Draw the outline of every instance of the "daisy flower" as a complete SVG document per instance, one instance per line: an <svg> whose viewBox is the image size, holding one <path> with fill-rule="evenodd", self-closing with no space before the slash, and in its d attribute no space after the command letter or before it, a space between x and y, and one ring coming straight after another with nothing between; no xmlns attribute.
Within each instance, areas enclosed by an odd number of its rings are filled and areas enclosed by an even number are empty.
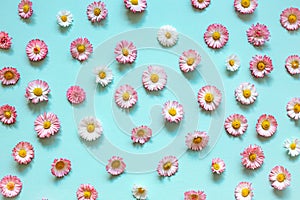
<svg viewBox="0 0 300 200"><path fill-rule="evenodd" d="M262 114L257 121L256 128L257 133L261 136L264 137L270 137L276 132L277 128L278 125L276 120L274 116L265 114Z"/></svg>
<svg viewBox="0 0 300 200"><path fill-rule="evenodd" d="M231 55L226 58L226 69L229 71L234 71L238 70L238 69L240 66L240 61L237 55L233 54Z"/></svg>
<svg viewBox="0 0 300 200"><path fill-rule="evenodd" d="M287 139L284 142L284 146L288 151L288 155L292 156L293 157L298 156L300 153L300 141L299 139L295 139L291 140Z"/></svg>
<svg viewBox="0 0 300 200"><path fill-rule="evenodd" d="M13 39L8 35L9 34L3 31L1 31L0 34L0 49L9 49L11 47L12 43L11 40Z"/></svg>
<svg viewBox="0 0 300 200"><path fill-rule="evenodd" d="M90 55L93 51L93 47L89 40L86 38L80 38L82 37L78 38L73 41L72 42L70 46L70 50L72 57L80 61L84 61L88 59Z"/></svg>
<svg viewBox="0 0 300 200"><path fill-rule="evenodd" d="M205 148L207 145L209 141L209 137L206 132L196 131L193 132L195 133L188 133L185 138L186 138L185 140L186 146L190 149L194 151L199 151Z"/></svg>
<svg viewBox="0 0 300 200"><path fill-rule="evenodd" d="M227 28L221 24L213 24L209 25L205 33L204 34L204 39L209 48L217 49L221 48L227 43L229 38L229 34Z"/></svg>
<svg viewBox="0 0 300 200"><path fill-rule="evenodd" d="M191 0L191 3L194 8L202 10L203 9L204 9L210 5L210 0Z"/></svg>
<svg viewBox="0 0 300 200"><path fill-rule="evenodd" d="M235 196L235 199L238 200L252 200L253 195L254 196L253 192L252 183L248 182L240 182L236 187L234 192Z"/></svg>
<svg viewBox="0 0 300 200"><path fill-rule="evenodd" d="M22 183L20 179L16 176L8 175L2 178L0 182L0 191L3 196L9 198L15 197L21 192L22 188Z"/></svg>
<svg viewBox="0 0 300 200"><path fill-rule="evenodd" d="M20 164L29 164L34 157L34 149L32 145L28 142L27 142L21 141L23 142L20 142L14 147L12 151L12 155L14 158L14 160Z"/></svg>
<svg viewBox="0 0 300 200"><path fill-rule="evenodd" d="M137 56L137 50L133 42L125 40L121 40L116 46L114 52L116 56L116 60L118 63L125 64L130 64L134 62Z"/></svg>
<svg viewBox="0 0 300 200"><path fill-rule="evenodd" d="M196 67L197 67L201 60L201 58L198 52L195 50L189 49L191 50L184 51L180 57L179 60L179 66L181 70L181 71L185 72L194 71Z"/></svg>
<svg viewBox="0 0 300 200"><path fill-rule="evenodd" d="M57 116L57 115L54 114L50 112L48 113L45 112L45 113L38 116L34 123L36 133L37 131L37 136L40 138L48 138L58 132L60 128L60 122Z"/></svg>
<svg viewBox="0 0 300 200"><path fill-rule="evenodd" d="M126 108L124 109L130 108L134 105L135 105L138 99L138 96L136 90L131 86L126 84L121 86L115 91L115 95L114 96L116 104L121 108Z"/></svg>
<svg viewBox="0 0 300 200"><path fill-rule="evenodd" d="M97 139L102 135L103 129L100 121L94 117L89 116L91 117L86 117L80 120L78 127L78 133L81 138L87 141L93 141Z"/></svg>
<svg viewBox="0 0 300 200"><path fill-rule="evenodd" d="M29 82L27 87L26 90L25 96L29 102L36 104L40 102L47 101L48 101L48 94L50 93L50 89L48 83L42 80L34 80L30 82Z"/></svg>
<svg viewBox="0 0 300 200"><path fill-rule="evenodd" d="M269 174L269 178L272 187L278 190L282 190L289 186L291 181L291 175L287 169L282 166L275 166L271 171Z"/></svg>
<svg viewBox="0 0 300 200"><path fill-rule="evenodd" d="M18 81L20 77L20 75L16 68L10 67L4 67L4 68L0 70L0 79L3 85L15 85Z"/></svg>
<svg viewBox="0 0 300 200"><path fill-rule="evenodd" d="M79 86L75 86L77 85L69 87L66 93L67 98L70 103L74 104L78 104L82 103L85 99L86 98L86 94L84 90L84 89Z"/></svg>
<svg viewBox="0 0 300 200"><path fill-rule="evenodd" d="M298 30L300 26L300 10L297 8L292 7L288 8L285 8L287 9L283 10L280 16L280 22L283 28L284 27L286 30L291 31Z"/></svg>
<svg viewBox="0 0 300 200"><path fill-rule="evenodd" d="M285 67L290 74L293 75L300 74L300 56L296 55L292 55L288 56L288 57L285 62Z"/></svg>
<svg viewBox="0 0 300 200"><path fill-rule="evenodd" d="M19 4L18 5L18 13L21 18L26 19L30 18L32 15L33 14L32 3L30 0L21 0Z"/></svg>
<svg viewBox="0 0 300 200"><path fill-rule="evenodd" d="M227 133L233 136L239 136L244 134L248 127L248 125L246 117L240 114L233 114L226 118L224 125L225 129Z"/></svg>
<svg viewBox="0 0 300 200"><path fill-rule="evenodd" d="M205 195L204 191L197 191L192 190L184 192L184 200L206 200L206 193Z"/></svg>
<svg viewBox="0 0 300 200"><path fill-rule="evenodd" d="M300 119L300 99L299 97L297 98L292 98L288 103L286 107L287 113L287 114L291 119L298 120Z"/></svg>
<svg viewBox="0 0 300 200"><path fill-rule="evenodd" d="M175 45L177 43L178 39L178 34L177 29L169 25L165 25L160 27L157 33L157 39L160 44L165 47L171 47Z"/></svg>
<svg viewBox="0 0 300 200"><path fill-rule="evenodd" d="M160 176L171 176L175 174L178 170L178 159L174 156L165 156L161 161L160 159L157 169L157 171Z"/></svg>
<svg viewBox="0 0 300 200"><path fill-rule="evenodd" d="M99 66L101 67L97 67L94 69L94 73L96 76L96 83L102 84L100 85L103 87L104 87L108 85L108 84L112 82L113 78L113 74L111 69L109 67L105 66Z"/></svg>
<svg viewBox="0 0 300 200"><path fill-rule="evenodd" d="M212 172L218 174L220 174L224 172L226 167L225 163L222 159L218 158L214 158L212 161L211 168Z"/></svg>
<svg viewBox="0 0 300 200"><path fill-rule="evenodd" d="M26 52L28 57L30 61L39 61L44 60L48 53L48 48L46 44L43 40L38 39L34 39L30 41L29 41L26 47Z"/></svg>
<svg viewBox="0 0 300 200"><path fill-rule="evenodd" d="M249 83L247 82L243 82L245 83L241 83L237 89L235 90L235 94L236 100L242 104L248 105L254 103L258 95L258 94L254 85L254 84Z"/></svg>
<svg viewBox="0 0 300 200"><path fill-rule="evenodd" d="M147 5L147 1L145 0L124 0L125 7L130 10L130 11L134 13L139 12L139 13L144 11L146 9Z"/></svg>
<svg viewBox="0 0 300 200"><path fill-rule="evenodd" d="M2 105L0 108L0 119L3 124L8 124L6 125L14 124L16 121L17 114L16 110L14 106L11 106L7 104L6 105Z"/></svg>
<svg viewBox="0 0 300 200"><path fill-rule="evenodd" d="M256 145L249 145L248 147L244 149L244 151L240 154L242 157L242 164L248 169L256 169L260 167L263 163L265 157L263 151L260 146Z"/></svg>
<svg viewBox="0 0 300 200"><path fill-rule="evenodd" d="M253 13L258 5L257 0L234 0L234 6L236 11L242 14L249 14Z"/></svg>
<svg viewBox="0 0 300 200"><path fill-rule="evenodd" d="M116 156L111 157L108 161L108 164L106 166L106 171L110 174L114 176L119 175L123 173L126 167L126 165L123 161L123 158Z"/></svg>
<svg viewBox="0 0 300 200"><path fill-rule="evenodd" d="M98 193L97 191L92 185L88 184L81 184L78 189L76 193L77 199L78 200L96 200L98 197Z"/></svg>
<svg viewBox="0 0 300 200"><path fill-rule="evenodd" d="M148 194L147 188L144 187L140 185L134 185L132 189L132 194L136 199L141 200L146 200L147 198L147 192Z"/></svg>
<svg viewBox="0 0 300 200"><path fill-rule="evenodd" d="M169 122L173 122L177 123L181 121L183 118L184 111L183 110L183 106L176 101L168 101L164 104L162 112L164 118Z"/></svg>
<svg viewBox="0 0 300 200"><path fill-rule="evenodd" d="M248 42L254 46L260 46L264 45L265 42L269 40L270 36L270 33L267 26L266 25L257 23L255 26L254 24L246 31L248 39Z"/></svg>
<svg viewBox="0 0 300 200"><path fill-rule="evenodd" d="M51 173L55 176L59 178L61 178L69 174L69 173L71 169L71 161L67 159L61 158L59 159L54 159L54 160L51 165Z"/></svg>
<svg viewBox="0 0 300 200"><path fill-rule="evenodd" d="M57 20L57 22L60 26L65 27L67 27L71 25L73 20L73 16L71 12L66 10L61 10L63 11L59 11L56 16Z"/></svg>
<svg viewBox="0 0 300 200"><path fill-rule="evenodd" d="M104 2L98 1L100 2L98 2L95 1L88 5L86 13L88 17L88 18L92 23L96 22L100 22L107 17L108 11Z"/></svg>
<svg viewBox="0 0 300 200"><path fill-rule="evenodd" d="M271 58L265 55L263 56L259 55L255 55L250 62L250 70L252 75L257 78L263 78L264 76L269 74L273 70L273 66Z"/></svg>
<svg viewBox="0 0 300 200"><path fill-rule="evenodd" d="M144 71L142 75L142 80L144 88L145 88L149 91L155 91L162 90L165 86L167 82L167 75L162 67L154 66L148 66L147 70Z"/></svg>
<svg viewBox="0 0 300 200"><path fill-rule="evenodd" d="M219 105L222 99L222 95L219 89L214 86L210 85L208 85L201 88L198 93L198 102L201 108L207 111L212 111L216 109Z"/></svg>
<svg viewBox="0 0 300 200"><path fill-rule="evenodd" d="M142 125L142 126L137 127L132 129L132 131L131 138L134 143L138 143L143 144L150 140L151 136L152 136L152 132L151 128L150 128L147 126Z"/></svg>

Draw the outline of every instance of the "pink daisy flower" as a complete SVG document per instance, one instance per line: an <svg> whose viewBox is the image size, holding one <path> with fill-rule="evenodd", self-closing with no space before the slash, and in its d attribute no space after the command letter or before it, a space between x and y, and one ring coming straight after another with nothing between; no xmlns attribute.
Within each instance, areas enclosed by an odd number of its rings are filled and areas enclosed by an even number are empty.
<svg viewBox="0 0 300 200"><path fill-rule="evenodd" d="M54 159L53 163L51 165L51 173L55 176L59 178L61 178L69 174L69 173L71 169L71 161L67 159L61 158L59 159Z"/></svg>
<svg viewBox="0 0 300 200"><path fill-rule="evenodd" d="M291 7L289 8L285 8L287 9L283 10L280 16L280 22L282 26L283 27L287 30L290 31L294 31L299 29L300 25L300 10L297 8Z"/></svg>
<svg viewBox="0 0 300 200"><path fill-rule="evenodd" d="M0 34L0 49L9 49L11 47L12 43L11 40L13 39L8 35L9 34L3 31L1 31Z"/></svg>
<svg viewBox="0 0 300 200"><path fill-rule="evenodd" d="M255 56L251 58L253 59L250 62L250 70L252 75L257 78L263 78L264 76L269 74L273 70L273 66L271 58L265 55L264 56L258 55Z"/></svg>
<svg viewBox="0 0 300 200"><path fill-rule="evenodd" d="M20 75L16 68L10 67L4 67L4 68L0 70L0 79L3 85L15 85L18 81L20 77Z"/></svg>
<svg viewBox="0 0 300 200"><path fill-rule="evenodd" d="M209 25L204 35L204 39L209 48L217 49L221 48L227 43L229 38L229 34L227 28L221 24L213 24Z"/></svg>
<svg viewBox="0 0 300 200"><path fill-rule="evenodd" d="M160 159L157 169L157 171L160 176L171 176L175 174L178 170L178 159L174 156L165 156L161 161Z"/></svg>
<svg viewBox="0 0 300 200"><path fill-rule="evenodd" d="M288 57L285 62L285 67L290 74L293 75L300 74L300 56L296 55L292 55L288 56Z"/></svg>
<svg viewBox="0 0 300 200"><path fill-rule="evenodd" d="M15 197L21 192L22 188L22 183L20 179L16 176L8 175L2 178L0 182L0 191L3 196L9 198Z"/></svg>
<svg viewBox="0 0 300 200"><path fill-rule="evenodd" d="M236 187L234 192L235 196L235 199L238 200L252 200L253 195L254 196L253 192L252 183L248 182L240 182Z"/></svg>
<svg viewBox="0 0 300 200"><path fill-rule="evenodd" d="M260 167L263 163L265 157L263 151L260 146L253 144L255 145L250 145L246 148L244 150L240 155L242 156L242 164L248 169L256 169Z"/></svg>
<svg viewBox="0 0 300 200"><path fill-rule="evenodd" d="M45 113L38 116L34 123L36 133L37 131L37 136L40 138L48 138L58 132L60 128L60 122L57 116L57 115L54 114L49 112L50 113L46 113L45 111Z"/></svg>
<svg viewBox="0 0 300 200"><path fill-rule="evenodd" d="M73 86L72 86L68 88L66 95L69 102L73 104L78 104L82 103L85 99L86 98L86 94L84 90L84 89L79 86L75 86L77 85Z"/></svg>
<svg viewBox="0 0 300 200"><path fill-rule="evenodd" d="M123 158L116 156L111 157L108 161L108 164L106 166L106 171L110 174L114 176L119 175L123 173L126 167L126 165L123 160Z"/></svg>
<svg viewBox="0 0 300 200"><path fill-rule="evenodd" d="M255 84L253 84L246 82L245 83L241 83L237 89L235 90L235 94L236 100L242 104L247 105L254 103L258 95L258 94L254 85Z"/></svg>
<svg viewBox="0 0 300 200"><path fill-rule="evenodd" d="M71 42L70 49L70 50L72 57L80 61L84 61L88 59L90 55L93 51L93 47L89 40L86 38L82 38L80 37Z"/></svg>
<svg viewBox="0 0 300 200"><path fill-rule="evenodd" d="M222 95L219 89L214 86L210 85L208 85L201 88L198 93L198 102L201 108L205 110L206 111L212 111L216 109L218 107L222 100Z"/></svg>
<svg viewBox="0 0 300 200"><path fill-rule="evenodd" d="M267 26L266 25L257 23L255 26L254 24L246 31L248 39L248 42L254 46L261 46L265 44L265 42L269 40L270 38L270 33Z"/></svg>
<svg viewBox="0 0 300 200"><path fill-rule="evenodd" d="M167 101L164 105L162 111L162 113L166 121L167 120L168 122L172 122L179 123L183 118L184 113L183 109L183 106L176 101Z"/></svg>
<svg viewBox="0 0 300 200"><path fill-rule="evenodd" d="M38 39L34 39L30 41L29 41L26 47L26 52L28 57L30 61L39 61L44 60L48 53L48 48L46 44L43 40Z"/></svg>
<svg viewBox="0 0 300 200"><path fill-rule="evenodd" d="M264 114L259 117L259 118L256 125L256 130L259 135L263 137L270 137L276 132L277 128L278 125L276 120L274 116L265 114Z"/></svg>
<svg viewBox="0 0 300 200"><path fill-rule="evenodd" d="M210 0L191 0L191 3L194 8L202 10L203 9L204 9L210 5Z"/></svg>
<svg viewBox="0 0 300 200"><path fill-rule="evenodd" d="M234 0L234 6L236 11L242 14L249 14L253 13L258 5L257 0Z"/></svg>
<svg viewBox="0 0 300 200"><path fill-rule="evenodd" d="M34 149L32 145L28 142L27 142L21 141L23 142L20 142L14 147L12 151L12 155L14 158L14 160L20 164L29 164L34 157Z"/></svg>
<svg viewBox="0 0 300 200"><path fill-rule="evenodd" d="M212 161L211 168L212 172L218 174L222 174L225 170L226 166L224 161L222 159L218 158L214 158Z"/></svg>
<svg viewBox="0 0 300 200"><path fill-rule="evenodd" d="M240 114L233 114L226 118L224 125L225 129L227 133L233 136L239 136L244 134L248 127L248 125L246 117Z"/></svg>
<svg viewBox="0 0 300 200"><path fill-rule="evenodd" d="M16 121L17 114L16 110L14 106L11 106L7 104L6 105L2 105L0 108L0 119L3 124L8 124L6 125L14 124Z"/></svg>
<svg viewBox="0 0 300 200"><path fill-rule="evenodd" d="M152 136L152 132L151 128L150 128L147 126L142 125L142 126L137 127L133 129L132 130L131 138L134 143L138 143L143 144L150 140L151 136Z"/></svg>
<svg viewBox="0 0 300 200"><path fill-rule="evenodd" d="M96 22L100 22L107 17L108 11L104 2L98 1L100 2L98 2L95 1L88 5L86 13L87 13L88 18L92 23Z"/></svg>
<svg viewBox="0 0 300 200"><path fill-rule="evenodd" d="M48 83L44 81L40 80L34 80L30 82L29 82L27 87L26 90L25 96L29 102L36 104L40 102L47 101L48 101L48 94L50 93L50 89Z"/></svg>
<svg viewBox="0 0 300 200"><path fill-rule="evenodd" d="M18 12L20 17L24 19L27 19L31 17L33 13L32 4L33 3L29 0L21 0L21 1L18 5Z"/></svg>
<svg viewBox="0 0 300 200"><path fill-rule="evenodd" d="M181 70L181 71L185 72L194 71L199 64L201 60L201 58L198 52L195 50L189 49L191 50L184 51L180 57L179 60L179 66Z"/></svg>
<svg viewBox="0 0 300 200"><path fill-rule="evenodd" d="M144 11L146 9L147 5L147 1L145 0L124 0L125 7L130 10L130 11L134 13L139 12L139 13Z"/></svg>
<svg viewBox="0 0 300 200"><path fill-rule="evenodd" d="M291 119L298 120L300 119L300 99L299 97L297 98L292 98L288 103L286 107L287 113L287 114Z"/></svg>
<svg viewBox="0 0 300 200"><path fill-rule="evenodd" d="M136 90L131 86L126 84L121 86L115 91L115 95L114 96L116 104L121 108L125 108L126 109L130 108L134 105L135 105L138 99L138 96Z"/></svg>
<svg viewBox="0 0 300 200"><path fill-rule="evenodd" d="M78 189L76 193L77 199L78 200L96 200L98 197L98 193L97 191L92 185L88 184L81 184Z"/></svg>
<svg viewBox="0 0 300 200"><path fill-rule="evenodd" d="M147 70L144 71L142 75L142 79L143 85L148 91L155 91L162 90L165 86L167 82L167 75L163 68L162 67L154 66L148 66Z"/></svg>
<svg viewBox="0 0 300 200"><path fill-rule="evenodd" d="M206 193L205 195L204 191L199 191L189 190L191 191L186 191L184 194L184 200L206 200Z"/></svg>
<svg viewBox="0 0 300 200"><path fill-rule="evenodd" d="M191 150L195 151L199 151L205 148L207 145L209 141L209 137L206 132L198 131L194 131L194 133L188 133L185 138L186 138L185 141L187 147Z"/></svg>
<svg viewBox="0 0 300 200"><path fill-rule="evenodd" d="M116 61L122 64L130 64L134 62L137 56L137 50L133 43L133 42L125 40L121 40L116 46L114 52L116 56Z"/></svg>
<svg viewBox="0 0 300 200"><path fill-rule="evenodd" d="M291 175L287 169L282 166L275 166L271 171L269 174L269 178L272 187L278 190L282 190L289 186L291 181Z"/></svg>

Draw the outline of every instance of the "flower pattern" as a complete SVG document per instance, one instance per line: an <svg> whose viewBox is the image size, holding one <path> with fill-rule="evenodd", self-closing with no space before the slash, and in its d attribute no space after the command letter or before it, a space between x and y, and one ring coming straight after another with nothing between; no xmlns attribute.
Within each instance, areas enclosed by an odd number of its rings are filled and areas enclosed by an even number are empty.
<svg viewBox="0 0 300 200"><path fill-rule="evenodd" d="M285 168L282 166L276 166L270 171L269 175L269 179L272 187L278 190L282 190L289 186L291 181L291 175L289 171Z"/></svg>
<svg viewBox="0 0 300 200"><path fill-rule="evenodd" d="M145 0L124 0L125 7L131 11L131 12L136 13L140 13L144 11L146 9L147 5L147 1Z"/></svg>
<svg viewBox="0 0 300 200"><path fill-rule="evenodd" d="M164 177L169 176L171 176L175 174L178 170L178 159L174 156L165 156L161 161L160 159L157 169L157 171L159 175Z"/></svg>
<svg viewBox="0 0 300 200"><path fill-rule="evenodd" d="M16 176L10 175L6 175L8 176L4 176L0 181L0 191L3 196L8 198L12 198L18 196L22 189L22 187L23 185L21 180Z"/></svg>
<svg viewBox="0 0 300 200"><path fill-rule="evenodd" d="M199 64L201 60L201 58L198 52L195 50L189 49L191 50L184 51L180 57L179 60L179 66L181 70L181 71L185 72L194 71Z"/></svg>
<svg viewBox="0 0 300 200"><path fill-rule="evenodd" d="M298 55L291 55L289 56L288 56L285 62L285 67L289 74L294 75L300 74L300 56Z"/></svg>
<svg viewBox="0 0 300 200"><path fill-rule="evenodd" d="M80 37L71 42L70 46L70 50L72 57L80 61L84 61L87 60L92 53L93 51L93 47L89 40L86 38L82 38Z"/></svg>
<svg viewBox="0 0 300 200"><path fill-rule="evenodd" d="M265 114L264 114L259 117L259 118L256 125L256 130L259 135L263 137L270 137L276 132L277 128L278 125L276 120L274 116Z"/></svg>
<svg viewBox="0 0 300 200"><path fill-rule="evenodd" d="M258 95L257 91L256 90L255 85L248 82L243 82L245 83L241 83L237 89L235 90L235 94L236 100L242 104L246 105L250 105L250 104L254 103Z"/></svg>
<svg viewBox="0 0 300 200"><path fill-rule="evenodd" d="M32 61L37 62L35 61L40 61L46 58L46 57L48 53L48 47L44 41L39 39L34 39L30 41L29 42L26 47L26 52L29 60Z"/></svg>
<svg viewBox="0 0 300 200"><path fill-rule="evenodd" d="M245 168L250 169L255 169L259 168L263 164L265 156L264 155L263 151L261 147L257 145L249 145L248 147L244 149L245 150L241 153L242 159L242 164L243 164Z"/></svg>
<svg viewBox="0 0 300 200"><path fill-rule="evenodd" d="M283 27L287 30L290 31L294 31L299 29L300 25L300 10L297 8L292 7L284 9L280 15L280 22L282 26Z"/></svg>
<svg viewBox="0 0 300 200"><path fill-rule="evenodd" d="M215 49L219 49L226 45L226 42L227 44L229 38L229 34L227 29L224 25L220 24L212 24L210 25L209 25L204 35L204 38L205 42L208 46L209 47Z"/></svg>
<svg viewBox="0 0 300 200"><path fill-rule="evenodd" d="M144 87L149 91L157 91L162 90L165 86L167 82L167 75L163 68L158 66L148 66L147 70L144 71L142 75L142 82Z"/></svg>
<svg viewBox="0 0 300 200"><path fill-rule="evenodd" d="M0 34L0 49L10 49L10 48L12 44L12 39L8 34L7 32L1 31Z"/></svg>
<svg viewBox="0 0 300 200"><path fill-rule="evenodd" d="M233 114L226 118L224 125L226 132L230 135L235 136L239 136L244 134L248 127L248 125L247 120L245 116L240 114Z"/></svg>
<svg viewBox="0 0 300 200"><path fill-rule="evenodd" d="M250 62L250 70L252 75L256 78L263 78L264 76L269 74L273 70L273 66L272 61L270 57L265 55L264 56L260 55L255 55Z"/></svg>
<svg viewBox="0 0 300 200"><path fill-rule="evenodd" d="M108 13L108 11L104 2L99 1L97 2L95 1L88 5L86 13L88 17L88 18L92 23L96 22L100 22L106 18Z"/></svg>
<svg viewBox="0 0 300 200"><path fill-rule="evenodd" d="M266 25L257 23L255 26L254 24L246 31L248 39L248 42L254 46L261 46L265 44L265 42L269 40L270 38L270 33L267 26Z"/></svg>

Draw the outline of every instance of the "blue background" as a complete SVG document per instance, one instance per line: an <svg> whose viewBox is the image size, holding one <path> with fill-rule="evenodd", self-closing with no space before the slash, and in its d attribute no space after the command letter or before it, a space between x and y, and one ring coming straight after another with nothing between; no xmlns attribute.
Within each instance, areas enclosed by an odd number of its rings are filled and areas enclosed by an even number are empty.
<svg viewBox="0 0 300 200"><path fill-rule="evenodd" d="M300 123L289 119L286 114L285 106L292 97L299 97L299 76L290 76L284 67L285 59L290 55L299 53L299 31L291 33L282 28L279 21L281 11L289 6L300 7L300 3L292 0L271 2L266 0L261 0L254 14L247 16L239 16L234 10L233 1L212 1L209 7L202 11L194 10L188 0L175 2L170 0L158 1L149 1L146 11L142 14L132 14L126 10L122 1L105 1L108 11L108 17L99 25L91 24L86 15L86 8L91 1L84 2L67 0L63 1L54 0L50 2L40 1L33 1L34 15L26 21L20 19L17 12L18 1L12 0L3 2L0 17L0 29L9 33L14 40L10 51L0 51L0 67L12 66L17 68L21 75L18 84L12 87L0 87L0 105L9 104L16 107L18 114L16 125L8 126L0 125L1 142L0 151L0 177L10 174L19 176L23 183L23 190L16 199L40 199L44 197L57 200L64 199L76 199L76 190L81 183L93 184L99 193L99 199L111 200L120 199L132 199L131 190L133 184L143 184L149 189L149 199L183 199L183 193L188 190L204 190L208 199L234 199L234 188L241 181L248 181L253 183L255 199L296 199L299 195L298 185L300 185L299 158L291 159L283 147L283 142L286 138L299 137ZM218 143L208 156L199 160L198 153L187 152L179 160L179 172L170 178L159 178L156 172L139 174L125 173L112 179L105 170L105 166L92 157L77 136L77 126L73 117L73 109L65 97L66 91L75 81L82 64L71 57L69 50L70 43L78 37L87 37L95 48L109 38L122 32L147 27L158 27L168 24L176 27L178 31L188 36L204 48L214 62L222 77L225 88L226 116L235 113L242 113L248 118L249 128L241 138L230 138L223 128ZM36 117L45 111L57 113L63 127L57 136L44 140L39 140L36 136L33 124ZM52 89L48 104L36 105L27 104L24 94L28 81L39 79L46 80ZM203 39L203 35L208 25L219 22L229 29L229 40L226 46L219 50L208 49ZM240 152L250 144L257 144L263 147L266 158L261 168L253 171L247 170L242 166ZM249 70L249 62L255 54L265 54L272 57L274 68L271 74L263 79L257 80L252 77ZM292 185L283 191L276 191L269 185L268 174L275 165L283 165L292 173ZM271 39L263 48L255 48L247 42L246 30L253 24L258 22L267 25L271 33ZM234 90L240 83L248 80L256 85L259 95L258 99L252 106L244 107L235 101ZM35 149L35 159L27 166L19 166L13 159L11 151L18 141L30 141ZM49 49L48 57L43 61L38 63L30 63L25 52L26 43L35 37L45 41ZM275 115L279 125L274 136L268 139L258 137L255 130L255 125L259 116L265 113ZM57 179L49 172L53 159L61 157L71 159L73 169L69 175L61 179ZM65 30L56 24L56 13L63 9L70 10L74 17L73 25ZM241 68L235 73L226 72L225 58L233 53L237 54L241 61ZM221 157L226 163L226 171L220 176L213 176L210 170L211 159ZM105 117L111 117L111 113L105 112ZM115 144L122 143L115 137ZM144 58L150 60L150 54ZM144 37L139 34L134 37ZM110 90L115 89L111 85Z"/></svg>

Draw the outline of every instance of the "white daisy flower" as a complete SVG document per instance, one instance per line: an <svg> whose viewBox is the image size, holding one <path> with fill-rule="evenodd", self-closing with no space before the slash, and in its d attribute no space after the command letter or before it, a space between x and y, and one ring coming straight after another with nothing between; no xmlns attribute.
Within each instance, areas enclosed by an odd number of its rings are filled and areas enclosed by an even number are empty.
<svg viewBox="0 0 300 200"><path fill-rule="evenodd" d="M226 59L226 69L229 71L234 71L238 70L238 69L240 66L240 61L237 55L233 54L229 56Z"/></svg>
<svg viewBox="0 0 300 200"><path fill-rule="evenodd" d="M139 200L146 200L147 198L147 193L148 193L146 188L140 185L134 185L132 189L132 193L135 198Z"/></svg>
<svg viewBox="0 0 300 200"><path fill-rule="evenodd" d="M102 135L103 129L100 121L98 120L94 117L84 117L80 122L78 128L78 132L79 136L85 140L90 141L96 140L97 139Z"/></svg>
<svg viewBox="0 0 300 200"><path fill-rule="evenodd" d="M165 86L167 82L167 75L162 67L154 66L149 66L148 69L143 72L142 77L143 86L148 90L151 91L155 91L162 90Z"/></svg>
<svg viewBox="0 0 300 200"><path fill-rule="evenodd" d="M71 12L66 10L61 10L63 11L59 11L56 17L57 18L57 22L60 26L65 27L67 27L71 25L73 20L73 16Z"/></svg>
<svg viewBox="0 0 300 200"><path fill-rule="evenodd" d="M95 67L94 72L96 76L96 83L100 83L103 87L107 86L111 81L112 83L113 77L112 71L109 67L105 66L101 66L96 68Z"/></svg>
<svg viewBox="0 0 300 200"><path fill-rule="evenodd" d="M169 25L165 25L161 27L157 33L157 38L160 44L165 47L170 47L174 46L177 42L178 38L178 34L177 30L173 27Z"/></svg>
<svg viewBox="0 0 300 200"><path fill-rule="evenodd" d="M293 156L291 157L298 156L300 153L300 140L298 139L294 139L292 140L286 139L284 143L284 147L288 150L288 155Z"/></svg>
<svg viewBox="0 0 300 200"><path fill-rule="evenodd" d="M242 104L247 105L254 103L258 95L258 94L256 90L255 85L247 82L243 82L245 83L241 83L237 89L235 90L235 94L236 100Z"/></svg>

